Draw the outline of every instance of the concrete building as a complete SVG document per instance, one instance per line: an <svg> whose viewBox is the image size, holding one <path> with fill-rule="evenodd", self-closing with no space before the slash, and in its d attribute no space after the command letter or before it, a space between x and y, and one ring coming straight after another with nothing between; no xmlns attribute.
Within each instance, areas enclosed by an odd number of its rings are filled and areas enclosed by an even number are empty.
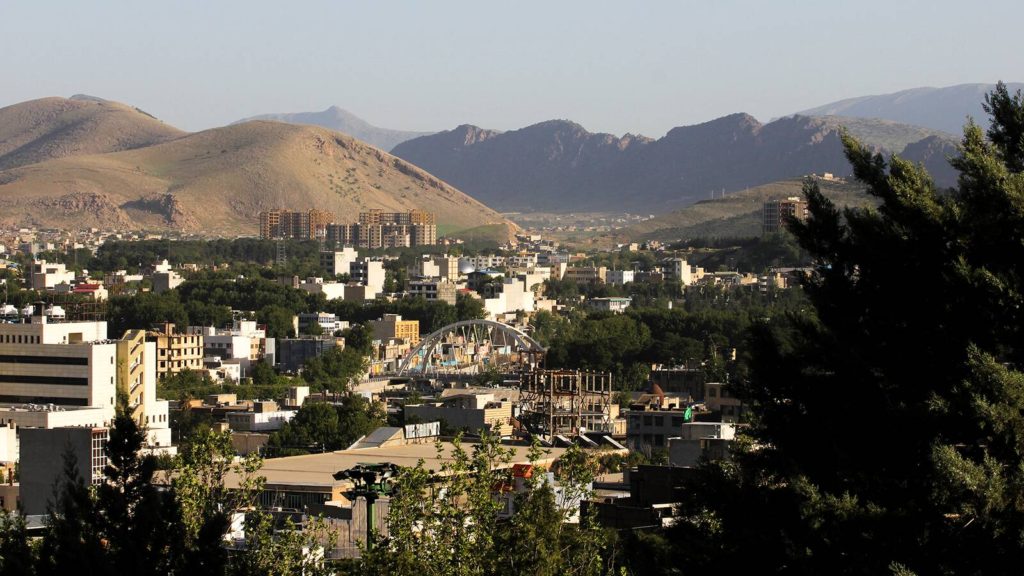
<svg viewBox="0 0 1024 576"><path fill-rule="evenodd" d="M440 267L436 261L432 258L425 256L409 266L408 271L410 276L420 278L437 278L441 277L441 272Z"/></svg>
<svg viewBox="0 0 1024 576"><path fill-rule="evenodd" d="M75 457L79 475L87 485L98 485L104 481L103 468L107 462L105 446L108 436L108 428L70 427L53 429L37 428L23 428L20 433L20 457L19 461L20 495L22 513L28 517L47 514L48 503L53 497L53 487L62 474L64 464L63 455L70 453Z"/></svg>
<svg viewBox="0 0 1024 576"><path fill-rule="evenodd" d="M75 279L75 275L73 271L67 271L65 264L53 263L48 263L44 260L32 262L30 276L30 285L33 290L41 291L52 290L59 284L65 284L70 285L74 283Z"/></svg>
<svg viewBox="0 0 1024 576"><path fill-rule="evenodd" d="M732 423L741 421L745 414L746 408L741 400L733 395L728 386L723 382L705 383L705 394L704 403L708 410L719 413L722 422L728 422Z"/></svg>
<svg viewBox="0 0 1024 576"><path fill-rule="evenodd" d="M481 430L489 430L501 436L509 436L512 432L512 402L495 400L494 394L465 394L449 396L438 402L404 406L405 417L414 416L423 422L442 421L442 427L454 431L465 430L472 434L479 434Z"/></svg>
<svg viewBox="0 0 1024 576"><path fill-rule="evenodd" d="M312 312L310 313L300 313L298 316L298 325L300 334L308 334L311 325L315 324L319 326L322 334L332 335L336 332L349 328L349 322L339 320L336 314L325 312Z"/></svg>
<svg viewBox="0 0 1024 576"><path fill-rule="evenodd" d="M114 408L116 395L116 367L117 345L106 337L106 322L73 322L51 323L41 307L37 307L29 323L15 324L0 324L0 403L25 404L52 404L60 406L86 406Z"/></svg>
<svg viewBox="0 0 1024 576"><path fill-rule="evenodd" d="M320 260L321 266L329 275L334 276L350 273L350 265L358 259L358 252L352 247L346 246L339 250L325 251L320 252Z"/></svg>
<svg viewBox="0 0 1024 576"><path fill-rule="evenodd" d="M415 297L421 297L427 300L433 300L442 301L455 306L457 299L457 285L453 282L443 279L432 279L430 280L415 280L408 283L407 290L410 296Z"/></svg>
<svg viewBox="0 0 1024 576"><path fill-rule="evenodd" d="M369 321L369 326L372 330L373 338L382 340L393 339L401 339L412 345L418 344L420 337L420 328L418 320L403 320L401 315L393 314L385 314L381 319Z"/></svg>
<svg viewBox="0 0 1024 576"><path fill-rule="evenodd" d="M332 337L308 337L292 339L292 338L277 340L279 356L278 368L283 372L296 374L308 360L320 356L331 348L344 348L344 339Z"/></svg>
<svg viewBox="0 0 1024 576"><path fill-rule="evenodd" d="M628 447L633 450L650 449L667 449L669 438L680 436L681 427L687 422L685 411L679 408L659 409L629 410L625 412L627 424L626 433L626 442Z"/></svg>
<svg viewBox="0 0 1024 576"><path fill-rule="evenodd" d="M366 299L373 299L383 291L385 280L385 273L382 261L368 258L362 258L364 259L355 261L350 264L349 271L351 280L363 285L367 287L367 293L373 293Z"/></svg>
<svg viewBox="0 0 1024 576"><path fill-rule="evenodd" d="M324 281L324 279L319 277L308 277L305 281L300 283L297 288L313 294L323 294L327 300L346 299L346 292L348 288L348 284L342 282L330 281Z"/></svg>
<svg viewBox="0 0 1024 576"><path fill-rule="evenodd" d="M676 282L688 287L693 284L694 280L691 267L685 259L679 258L672 258L661 262L662 270L665 282Z"/></svg>
<svg viewBox="0 0 1024 576"><path fill-rule="evenodd" d="M177 331L174 323L166 323L157 330L147 333L147 341L155 343L157 356L157 378L161 379L188 370L198 371L203 369L204 351L204 338L202 334L184 334Z"/></svg>
<svg viewBox="0 0 1024 576"><path fill-rule="evenodd" d="M308 240L326 237L326 227L335 221L333 213L312 209L305 212L282 209L267 211L259 213L260 227L260 239L295 239Z"/></svg>
<svg viewBox="0 0 1024 576"><path fill-rule="evenodd" d="M579 284L598 284L606 282L607 267L602 267L584 266L572 266L566 268L563 276L563 280L569 280Z"/></svg>
<svg viewBox="0 0 1024 576"><path fill-rule="evenodd" d="M713 460L721 460L729 458L729 446L735 437L736 426L730 423L716 422L690 422L682 425L679 431L679 436L668 439L669 464L673 466L694 467L703 459Z"/></svg>
<svg viewBox="0 0 1024 576"><path fill-rule="evenodd" d="M765 235L785 230L786 223L789 219L806 220L808 214L806 201L798 197L789 197L785 199L775 199L767 201L763 204L762 218L763 216L762 228Z"/></svg>
<svg viewBox="0 0 1024 576"><path fill-rule="evenodd" d="M241 368L241 377L246 377L253 364L262 360L272 366L276 363L275 340L266 336L266 330L260 327L256 321L235 319L230 328L225 329L197 326L189 327L189 334L203 336L202 348L204 357L220 357L223 361L238 360Z"/></svg>
<svg viewBox="0 0 1024 576"><path fill-rule="evenodd" d="M533 292L527 289L523 281L516 278L504 278L500 284L489 284L491 297L484 297L483 304L489 320L505 314L515 313L520 311L528 313L535 311L535 297Z"/></svg>
<svg viewBox="0 0 1024 576"><path fill-rule="evenodd" d="M155 272L151 278L154 293L160 293L165 292L176 288L182 284L185 280L176 272L172 270L164 272Z"/></svg>
<svg viewBox="0 0 1024 576"><path fill-rule="evenodd" d="M600 297L587 300L587 306L593 310L598 311L603 311L615 313L622 313L631 305L631 298L627 297Z"/></svg>
<svg viewBox="0 0 1024 576"><path fill-rule="evenodd" d="M606 282L611 285L615 285L620 286L629 283L634 282L635 276L635 272L631 270L608 270L606 273Z"/></svg>
<svg viewBox="0 0 1024 576"><path fill-rule="evenodd" d="M253 405L253 411L241 411L226 413L226 420L230 429L234 432L267 432L279 430L295 416L296 410L279 410L276 403L272 401L255 401Z"/></svg>
<svg viewBox="0 0 1024 576"><path fill-rule="evenodd" d="M664 393L678 395L690 402L703 402L705 398L705 372L699 368L690 368L686 366L671 366L657 365L651 371L649 377L652 383L657 385ZM693 358L691 359L681 359L693 362L695 366L701 359Z"/></svg>

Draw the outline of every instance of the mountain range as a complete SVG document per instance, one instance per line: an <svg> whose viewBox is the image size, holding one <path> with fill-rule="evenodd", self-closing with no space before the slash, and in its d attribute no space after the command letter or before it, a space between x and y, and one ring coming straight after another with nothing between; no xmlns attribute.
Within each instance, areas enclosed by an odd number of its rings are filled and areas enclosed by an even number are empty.
<svg viewBox="0 0 1024 576"><path fill-rule="evenodd" d="M301 210L315 208L333 211L341 222L355 221L359 212L373 207L395 212L418 208L436 213L441 232L486 227L506 239L515 227L494 211L419 168L349 136L319 127L255 121L193 133L182 132L130 106L91 97L47 98L0 108L0 225L80 228L174 230L210 235L251 235L257 232L259 211L281 207Z"/></svg>
<svg viewBox="0 0 1024 576"><path fill-rule="evenodd" d="M851 175L840 141L840 126L880 152L900 152L909 160L922 163L931 171L939 185L952 185L955 181L946 159L956 153L956 139L948 133L881 120L852 118L792 116L763 124L748 114L734 114L701 124L674 128L658 140L639 136L590 133L578 124L563 120L548 121L505 133L469 125L400 143L391 153L425 169L496 209L507 211L593 211L664 212L679 208L721 192L730 192L803 175L829 172L841 177Z"/></svg>
<svg viewBox="0 0 1024 576"><path fill-rule="evenodd" d="M400 143L414 138L431 134L427 132L415 132L395 130L377 127L349 112L336 106L332 106L325 110L318 112L285 113L265 114L251 117L235 122L235 124L254 120L267 120L297 124L315 125L344 133L386 151L390 150Z"/></svg>
<svg viewBox="0 0 1024 576"><path fill-rule="evenodd" d="M968 115L984 128L988 127L988 118L982 107L985 95L994 89L995 84L984 84L976 83L937 88L929 87L920 87L888 94L857 97L846 99L801 111L796 114L807 116L839 116L882 119L929 128L959 135ZM1024 83L1006 83L1011 93L1024 87Z"/></svg>

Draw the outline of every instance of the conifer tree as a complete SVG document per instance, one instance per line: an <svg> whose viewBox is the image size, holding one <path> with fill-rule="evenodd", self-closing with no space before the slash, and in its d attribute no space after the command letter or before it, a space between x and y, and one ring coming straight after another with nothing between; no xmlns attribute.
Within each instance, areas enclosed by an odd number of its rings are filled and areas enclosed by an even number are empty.
<svg viewBox="0 0 1024 576"><path fill-rule="evenodd" d="M817 268L804 286L816 310L755 325L749 343L754 352L749 377L735 386L755 412L752 441L740 447L733 462L707 465L689 487L676 537L692 573L751 570L799 574L945 574L1016 573L1024 557L1024 378L1018 370L1024 363L1024 175L1024 102L1001 84L985 101L993 120L988 141L973 122L965 128L960 157L952 162L961 175L955 191L938 190L923 169L896 157L887 160L846 135L842 140L856 177L879 202L878 209L839 210L810 182L804 187L811 218L789 225L803 248L816 258Z"/></svg>

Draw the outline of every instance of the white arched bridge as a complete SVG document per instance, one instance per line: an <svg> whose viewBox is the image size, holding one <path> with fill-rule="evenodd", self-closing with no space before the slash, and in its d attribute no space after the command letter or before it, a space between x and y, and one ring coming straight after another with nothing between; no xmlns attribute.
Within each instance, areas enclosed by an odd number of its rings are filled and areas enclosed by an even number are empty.
<svg viewBox="0 0 1024 576"><path fill-rule="evenodd" d="M489 320L468 320L454 323L444 327L423 338L400 363L397 371L398 375L437 373L473 373L492 367L509 372L535 365L545 352L545 348L525 332L506 324Z"/></svg>

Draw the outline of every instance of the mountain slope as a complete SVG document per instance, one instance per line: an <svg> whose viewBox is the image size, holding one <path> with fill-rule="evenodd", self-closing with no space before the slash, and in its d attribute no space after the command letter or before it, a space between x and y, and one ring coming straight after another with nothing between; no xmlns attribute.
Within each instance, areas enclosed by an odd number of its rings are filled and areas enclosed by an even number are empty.
<svg viewBox="0 0 1024 576"><path fill-rule="evenodd" d="M182 136L186 133L165 124L142 111L122 104L86 96L76 96L69 99L53 97L35 100L0 108L0 170L32 164L54 158L129 150L171 140Z"/></svg>
<svg viewBox="0 0 1024 576"><path fill-rule="evenodd" d="M747 237L761 235L762 209L765 200L796 196L802 197L803 179L792 179L763 185L738 192L725 197L701 201L683 209L660 215L622 230L616 234L621 241L631 241L655 239L665 241L702 237L706 238ZM819 186L823 193L840 206L870 206L876 203L865 193L863 184L820 180Z"/></svg>
<svg viewBox="0 0 1024 576"><path fill-rule="evenodd" d="M963 84L954 86L938 88L926 87L910 89L888 94L866 96L846 99L801 111L796 114L808 116L841 116L883 119L920 126L960 135L968 114L980 125L987 128L989 119L982 107L984 96L994 88L996 84ZM1024 88L1024 83L1008 83L1007 86L1011 92Z"/></svg>
<svg viewBox="0 0 1024 576"><path fill-rule="evenodd" d="M258 211L281 207L331 210L340 222L356 221L358 212L372 207L395 211L422 208L436 213L440 224L451 230L508 223L497 213L415 166L345 135L316 127L257 121L200 132L148 147L113 153L60 158L0 172L0 223L72 228L175 229L213 235L256 234Z"/></svg>
<svg viewBox="0 0 1024 576"><path fill-rule="evenodd" d="M400 143L414 138L431 134L427 132L416 132L395 130L374 126L355 115L336 106L332 106L321 112L287 113L265 114L243 119L235 124L255 120L266 120L297 124L314 125L341 132L384 150L390 150Z"/></svg>
<svg viewBox="0 0 1024 576"><path fill-rule="evenodd" d="M735 114L697 125L674 128L659 140L629 135L619 138L606 134L593 134L569 121L549 121L518 130L500 133L467 126L398 144L393 152L449 182L483 202L502 210L539 211L601 211L662 212L687 205L722 191L728 192L813 173L831 172L842 177L851 173L839 139L839 127L846 125L851 132L880 150L933 137L940 140L946 136L934 131L877 120L831 118L787 117L764 125L747 114ZM910 157L912 161L945 162L941 155Z"/></svg>

